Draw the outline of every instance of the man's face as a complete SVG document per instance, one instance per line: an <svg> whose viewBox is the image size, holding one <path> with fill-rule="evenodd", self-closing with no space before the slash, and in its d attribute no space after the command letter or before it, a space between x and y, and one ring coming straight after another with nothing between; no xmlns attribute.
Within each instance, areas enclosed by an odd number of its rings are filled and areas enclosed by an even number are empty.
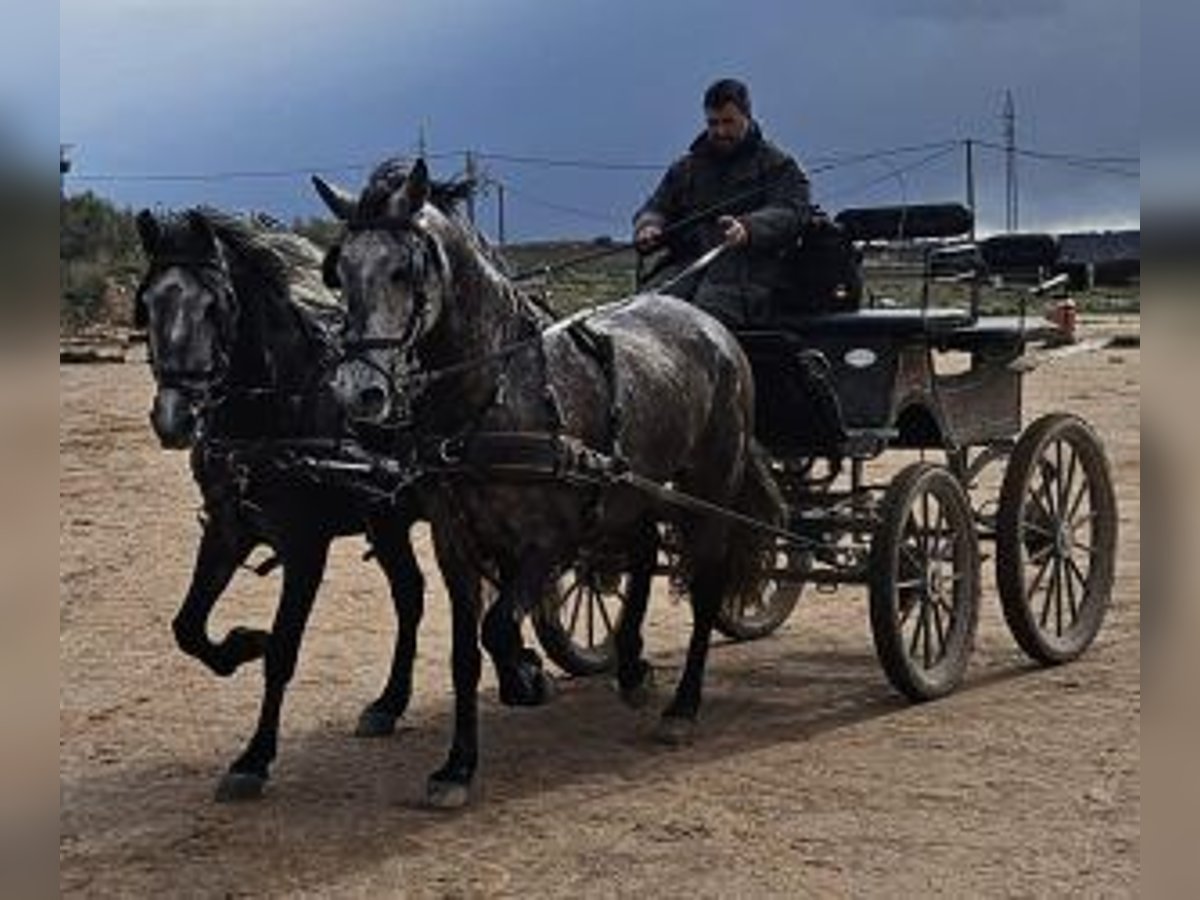
<svg viewBox="0 0 1200 900"><path fill-rule="evenodd" d="M720 153L728 153L735 149L745 136L749 126L749 117L732 102L728 102L716 109L709 108L705 109L708 142Z"/></svg>

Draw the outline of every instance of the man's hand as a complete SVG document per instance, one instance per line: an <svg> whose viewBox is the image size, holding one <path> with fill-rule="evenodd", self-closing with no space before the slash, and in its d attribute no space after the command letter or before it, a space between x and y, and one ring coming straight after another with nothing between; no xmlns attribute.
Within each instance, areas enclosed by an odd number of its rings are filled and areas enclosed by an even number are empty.
<svg viewBox="0 0 1200 900"><path fill-rule="evenodd" d="M638 229L635 235L635 244L638 250L644 253L648 252L656 248L661 239L663 231L658 225L651 224L647 224Z"/></svg>
<svg viewBox="0 0 1200 900"><path fill-rule="evenodd" d="M749 232L743 223L738 219L732 216L721 216L716 222L724 230L724 242L726 246L734 247L746 245L749 240Z"/></svg>

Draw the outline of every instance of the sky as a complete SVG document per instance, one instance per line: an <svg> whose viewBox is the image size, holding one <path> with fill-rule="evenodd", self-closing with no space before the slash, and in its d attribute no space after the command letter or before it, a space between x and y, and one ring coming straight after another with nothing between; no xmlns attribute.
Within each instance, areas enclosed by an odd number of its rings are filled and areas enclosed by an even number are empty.
<svg viewBox="0 0 1200 900"><path fill-rule="evenodd" d="M1048 230L1137 226L1140 220L1141 5L1133 0L851 0L842 3L576 0L64 0L60 3L59 135L72 146L68 193L89 189L129 206L208 204L265 211L283 219L323 212L306 176L313 171L355 189L378 160L417 152L422 136L436 176L460 173L466 149L478 152L485 175L505 185L508 239L626 235L632 213L702 126L701 95L712 79L731 75L748 81L762 130L811 170L815 199L831 212L849 206L962 200L965 195L965 138L1002 144L1004 94L1012 90L1018 144L1023 150L1104 160L1100 162L1018 157L1021 227ZM984 230L1004 226L1004 157L995 148L975 148L979 219ZM497 230L495 190L479 202L480 222L493 237ZM925 147L852 162L844 157L906 147ZM580 167L518 161L512 157L589 163Z"/></svg>

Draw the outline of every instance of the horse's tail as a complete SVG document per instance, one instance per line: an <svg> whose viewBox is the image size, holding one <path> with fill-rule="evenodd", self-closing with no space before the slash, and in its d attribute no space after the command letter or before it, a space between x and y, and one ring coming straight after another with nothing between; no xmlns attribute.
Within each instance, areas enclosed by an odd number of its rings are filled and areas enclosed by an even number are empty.
<svg viewBox="0 0 1200 900"><path fill-rule="evenodd" d="M746 526L736 526L731 529L728 562L729 568L728 595L753 596L761 590L766 577L765 570L774 563L775 538L764 531ZM766 453L755 440L751 440L741 488L735 500L735 509L746 516L781 527L786 523L786 505L782 494L770 470Z"/></svg>

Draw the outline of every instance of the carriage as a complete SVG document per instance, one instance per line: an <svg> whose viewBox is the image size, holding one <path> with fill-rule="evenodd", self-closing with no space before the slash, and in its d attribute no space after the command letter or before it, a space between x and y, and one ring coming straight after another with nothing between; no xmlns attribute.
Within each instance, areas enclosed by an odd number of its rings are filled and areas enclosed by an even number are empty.
<svg viewBox="0 0 1200 900"><path fill-rule="evenodd" d="M902 228L908 238L955 238L927 242L921 252L922 303L916 309L857 304L857 285L819 277L806 281L831 295L794 297L770 325L737 333L755 373L757 437L769 452L773 473L787 500L789 521L775 532L775 553L762 591L727 599L716 624L727 637L742 641L768 635L786 621L804 590L831 590L840 585L866 585L872 634L881 665L893 686L912 700L930 700L953 690L963 678L978 621L983 546L990 546L1001 609L1016 642L1033 660L1046 665L1069 661L1088 649L1101 626L1112 588L1118 511L1103 445L1089 424L1069 412L1052 412L1025 425L1022 406L1022 375L1072 339L1073 320L1044 318L1036 304L1062 287L1066 276L1047 277L1055 261L1056 244L1045 236L999 236L976 244L961 238L970 226L970 212L961 207L846 211L837 221L848 242L890 239ZM576 676L601 673L613 664L612 634L621 610L625 581L584 561L561 573L533 618L540 642L557 665ZM1034 285L1021 288L1018 315L981 315L979 285L1001 268L1021 270ZM970 285L970 302L960 307L934 306L929 294L940 280ZM670 534L657 572L671 575ZM896 450L918 458L896 468Z"/></svg>

